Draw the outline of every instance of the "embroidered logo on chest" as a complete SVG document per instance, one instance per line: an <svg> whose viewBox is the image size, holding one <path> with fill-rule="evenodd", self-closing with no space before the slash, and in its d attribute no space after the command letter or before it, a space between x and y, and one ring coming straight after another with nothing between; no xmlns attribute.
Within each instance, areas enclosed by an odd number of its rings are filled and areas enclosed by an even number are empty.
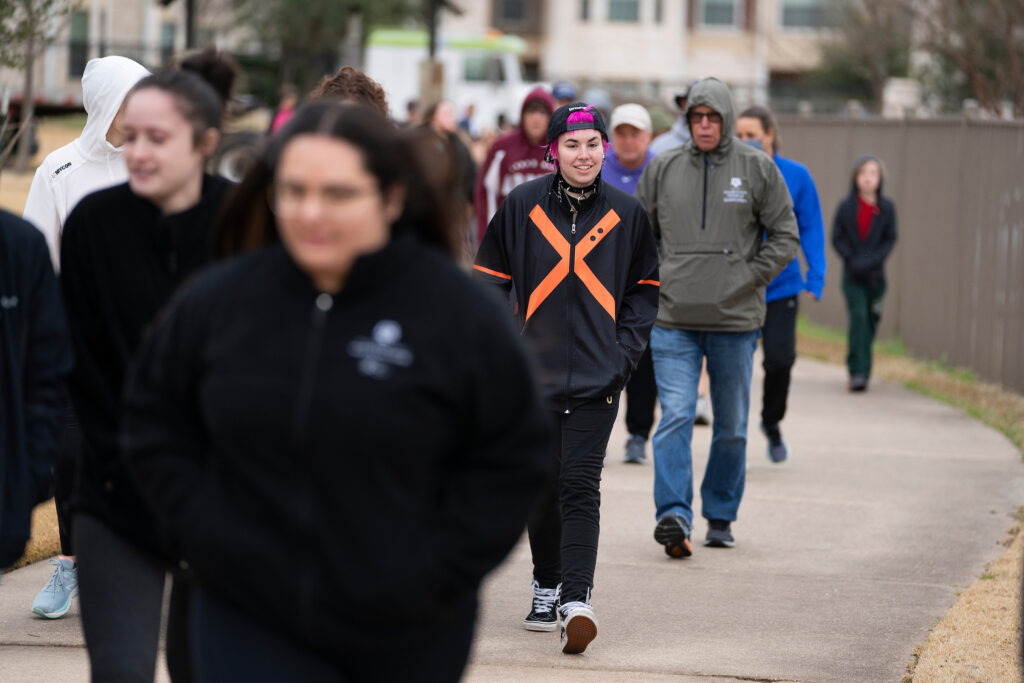
<svg viewBox="0 0 1024 683"><path fill-rule="evenodd" d="M410 348L401 343L402 331L400 324L392 320L381 320L375 324L370 337L361 336L354 339L347 346L347 353L358 361L357 367L360 373L368 377L383 380L392 376L396 368L403 368L411 366L414 356Z"/></svg>
<svg viewBox="0 0 1024 683"><path fill-rule="evenodd" d="M731 188L723 191L723 203L748 203L748 194L747 190L743 189L743 182L741 178L737 177L732 177L730 183Z"/></svg>

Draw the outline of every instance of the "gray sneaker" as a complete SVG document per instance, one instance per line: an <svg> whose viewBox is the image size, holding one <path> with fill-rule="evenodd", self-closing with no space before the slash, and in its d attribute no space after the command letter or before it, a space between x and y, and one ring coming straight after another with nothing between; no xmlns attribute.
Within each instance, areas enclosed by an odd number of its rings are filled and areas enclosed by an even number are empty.
<svg viewBox="0 0 1024 683"><path fill-rule="evenodd" d="M643 436L634 434L629 436L627 440L624 460L623 463L638 464L643 464L646 460L645 450L646 440Z"/></svg>
<svg viewBox="0 0 1024 683"><path fill-rule="evenodd" d="M730 522L726 520L708 520L709 528L706 535L704 545L708 547L723 548L731 548L735 546L735 541L730 528Z"/></svg>
<svg viewBox="0 0 1024 683"><path fill-rule="evenodd" d="M791 453L789 445L782 437L778 424L768 426L762 422L760 426L761 430L768 440L766 451L767 458L773 463L778 464L785 462Z"/></svg>
<svg viewBox="0 0 1024 683"><path fill-rule="evenodd" d="M72 599L78 595L78 583L77 570L72 559L50 559L50 564L55 565L55 569L49 581L37 595L32 606L32 612L40 616L50 619L56 619L64 616L69 610Z"/></svg>

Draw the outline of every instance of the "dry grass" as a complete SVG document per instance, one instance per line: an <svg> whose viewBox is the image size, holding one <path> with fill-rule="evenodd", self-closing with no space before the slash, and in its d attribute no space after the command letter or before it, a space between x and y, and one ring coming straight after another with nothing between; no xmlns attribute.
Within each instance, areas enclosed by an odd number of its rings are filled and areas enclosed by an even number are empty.
<svg viewBox="0 0 1024 683"><path fill-rule="evenodd" d="M1008 548L973 584L963 591L945 616L931 631L925 643L915 650L915 661L909 665L902 683L942 681L969 683L995 681L1012 683L1020 682L1022 560L1024 556L1024 538L1019 520L1009 531ZM968 371L910 358L898 343L884 342L876 347L872 374L954 406L1004 433L1024 456L1024 397L994 385L977 381ZM846 345L842 334L801 321L798 332L798 354L838 364L845 364Z"/></svg>
<svg viewBox="0 0 1024 683"><path fill-rule="evenodd" d="M960 594L958 600L943 619L931 631L924 645L918 649L916 665L909 667L903 683L940 681L979 682L995 681L1017 683L1022 680L1018 657L1021 636L1020 599L1022 564L1024 557L1024 538L1018 522L1011 531L1011 538L1006 542L1009 547L1002 556L990 565L983 576Z"/></svg>
<svg viewBox="0 0 1024 683"><path fill-rule="evenodd" d="M54 501L50 500L37 506L33 511L31 537L24 554L10 569L15 569L58 554L60 550L60 543L56 512Z"/></svg>

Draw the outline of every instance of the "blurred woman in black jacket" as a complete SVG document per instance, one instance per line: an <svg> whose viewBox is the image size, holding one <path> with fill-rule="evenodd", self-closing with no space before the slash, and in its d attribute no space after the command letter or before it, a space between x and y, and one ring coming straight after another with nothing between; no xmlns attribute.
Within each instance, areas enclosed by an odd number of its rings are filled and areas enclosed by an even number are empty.
<svg viewBox="0 0 1024 683"><path fill-rule="evenodd" d="M895 204L882 194L883 174L881 160L872 156L864 156L855 163L850 192L837 208L833 224L832 237L833 246L843 259L844 266L842 286L849 313L848 355L849 387L850 391L866 391L871 370L872 346L883 307L883 297L886 287L884 264L898 237Z"/></svg>
<svg viewBox="0 0 1024 683"><path fill-rule="evenodd" d="M129 390L124 435L127 456L171 543L194 573L189 627L193 669L198 680L458 680L469 653L480 581L509 552L521 533L542 475L550 433L523 351L503 309L456 267L443 190L430 184L412 142L379 115L356 105L313 103L295 114L230 199L220 246L245 253L205 272L183 291L141 353Z"/></svg>

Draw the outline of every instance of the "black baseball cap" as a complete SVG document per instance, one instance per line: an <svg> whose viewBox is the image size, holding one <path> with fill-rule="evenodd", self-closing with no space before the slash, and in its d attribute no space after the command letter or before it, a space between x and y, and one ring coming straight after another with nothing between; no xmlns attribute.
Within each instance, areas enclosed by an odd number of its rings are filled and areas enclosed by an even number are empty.
<svg viewBox="0 0 1024 683"><path fill-rule="evenodd" d="M556 140L561 134L575 130L590 129L596 129L606 141L608 137L606 125L600 110L595 106L582 102L574 102L562 106L555 110L550 118L547 133L547 142L550 143ZM569 117L579 119L569 123ZM574 114L580 114L577 118Z"/></svg>

